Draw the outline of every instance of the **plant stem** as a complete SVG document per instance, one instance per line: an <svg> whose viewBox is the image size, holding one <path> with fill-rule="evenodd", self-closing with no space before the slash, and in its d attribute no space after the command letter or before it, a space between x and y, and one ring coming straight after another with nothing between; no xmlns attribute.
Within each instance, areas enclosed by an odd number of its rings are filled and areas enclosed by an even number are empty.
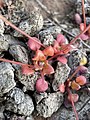
<svg viewBox="0 0 90 120"><path fill-rule="evenodd" d="M49 61L56 57L66 50L67 50L67 48L75 42L76 42L77 39L83 34L90 28L90 25L88 25L85 29L84 31L83 31L78 35L67 45L59 52L47 60L49 60Z"/></svg>
<svg viewBox="0 0 90 120"><path fill-rule="evenodd" d="M70 97L71 102L73 110L75 114L76 118L76 120L79 120L77 111L76 110L73 99L72 98L72 94L69 88L67 90Z"/></svg>
<svg viewBox="0 0 90 120"><path fill-rule="evenodd" d="M17 27L12 23L6 19L6 18L1 15L0 14L0 19L1 19L10 26L14 29L21 33L23 35L29 38L30 39L32 39L32 40L40 45L45 48L45 46L41 43L37 41L34 39L33 39L34 38L30 36L26 33Z"/></svg>
<svg viewBox="0 0 90 120"><path fill-rule="evenodd" d="M0 58L0 61L4 62L8 62L13 64L22 65L23 66L24 65L28 65L30 67L34 67L32 65L26 64L19 62L14 61L6 59Z"/></svg>
<svg viewBox="0 0 90 120"><path fill-rule="evenodd" d="M85 11L84 4L84 0L82 0L82 11L84 22L84 26L86 29L86 20Z"/></svg>

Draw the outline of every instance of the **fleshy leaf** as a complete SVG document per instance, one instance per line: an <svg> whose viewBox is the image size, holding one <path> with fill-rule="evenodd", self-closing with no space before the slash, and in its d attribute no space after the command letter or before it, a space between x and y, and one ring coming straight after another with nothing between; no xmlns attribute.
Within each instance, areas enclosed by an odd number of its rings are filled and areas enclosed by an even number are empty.
<svg viewBox="0 0 90 120"><path fill-rule="evenodd" d="M59 88L60 92L64 93L65 91L65 87L64 83L60 85Z"/></svg>
<svg viewBox="0 0 90 120"><path fill-rule="evenodd" d="M89 36L85 34L81 34L80 37L82 40L88 40L89 38Z"/></svg>
<svg viewBox="0 0 90 120"><path fill-rule="evenodd" d="M66 42L66 40L64 36L65 35L59 34L57 36L57 41L60 45Z"/></svg>
<svg viewBox="0 0 90 120"><path fill-rule="evenodd" d="M54 49L54 53L57 53L59 50L59 44L55 39L53 49Z"/></svg>
<svg viewBox="0 0 90 120"><path fill-rule="evenodd" d="M75 15L75 19L76 23L80 25L80 24L82 21L82 20L79 14L77 12Z"/></svg>
<svg viewBox="0 0 90 120"><path fill-rule="evenodd" d="M62 63L65 64L67 63L67 59L63 56L59 57L58 56L57 60Z"/></svg>
<svg viewBox="0 0 90 120"><path fill-rule="evenodd" d="M41 50L37 50L36 53L35 57L31 60L40 61L45 61L46 59L46 58Z"/></svg>
<svg viewBox="0 0 90 120"><path fill-rule="evenodd" d="M49 46L43 50L44 55L49 56L53 56L54 54L54 50L52 46Z"/></svg>
<svg viewBox="0 0 90 120"><path fill-rule="evenodd" d="M84 65L87 64L87 58L84 56L81 58L80 65Z"/></svg>
<svg viewBox="0 0 90 120"><path fill-rule="evenodd" d="M79 90L81 88L79 84L74 81L72 81L71 86L72 89L75 90Z"/></svg>
<svg viewBox="0 0 90 120"><path fill-rule="evenodd" d="M38 79L36 82L36 90L39 92L45 92L48 88L48 84L45 80L41 79Z"/></svg>
<svg viewBox="0 0 90 120"><path fill-rule="evenodd" d="M71 101L71 96L73 101L73 102L77 102L79 98L78 94L72 94L70 95L72 96L68 95L68 100Z"/></svg>
<svg viewBox="0 0 90 120"><path fill-rule="evenodd" d="M26 65L22 65L22 69L20 70L22 70L22 74L29 75L33 74L34 72L34 70Z"/></svg>
<svg viewBox="0 0 90 120"><path fill-rule="evenodd" d="M84 66L80 66L80 68L79 72L83 74L84 73L86 73L88 69L86 69L88 68Z"/></svg>
<svg viewBox="0 0 90 120"><path fill-rule="evenodd" d="M85 28L84 23L81 23L80 26L80 30L83 31L84 31Z"/></svg>
<svg viewBox="0 0 90 120"><path fill-rule="evenodd" d="M80 75L80 76L76 78L76 82L80 85L82 85L86 84L86 78L84 76Z"/></svg>
<svg viewBox="0 0 90 120"><path fill-rule="evenodd" d="M28 40L27 45L28 45L30 49L35 51L39 49L40 49L41 45L37 43L34 41L32 40L34 39L38 41L39 41L36 37L32 37L32 38Z"/></svg>
<svg viewBox="0 0 90 120"><path fill-rule="evenodd" d="M42 71L44 75L49 74L53 74L54 73L54 69L53 68L50 64L46 63L43 68L43 71Z"/></svg>

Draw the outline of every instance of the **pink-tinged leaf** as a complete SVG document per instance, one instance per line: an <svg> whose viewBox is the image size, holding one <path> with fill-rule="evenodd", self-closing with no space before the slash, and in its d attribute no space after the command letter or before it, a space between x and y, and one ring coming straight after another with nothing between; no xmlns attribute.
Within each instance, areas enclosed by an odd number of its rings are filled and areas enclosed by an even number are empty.
<svg viewBox="0 0 90 120"><path fill-rule="evenodd" d="M80 76L76 78L76 82L80 85L85 85L86 83L86 78L84 76L80 75Z"/></svg>
<svg viewBox="0 0 90 120"><path fill-rule="evenodd" d="M78 94L70 94L72 95L68 95L68 100L71 101L71 96L73 101L73 102L77 102L79 98Z"/></svg>
<svg viewBox="0 0 90 120"><path fill-rule="evenodd" d="M82 20L79 14L77 12L75 15L75 19L76 23L80 25L80 24L82 21Z"/></svg>
<svg viewBox="0 0 90 120"><path fill-rule="evenodd" d="M83 31L84 31L85 28L84 23L81 23L80 26L80 30Z"/></svg>
<svg viewBox="0 0 90 120"><path fill-rule="evenodd" d="M85 34L81 34L80 37L82 40L86 40L89 39L89 36Z"/></svg>
<svg viewBox="0 0 90 120"><path fill-rule="evenodd" d="M43 50L44 55L49 56L53 56L54 54L54 50L52 46L49 46Z"/></svg>
<svg viewBox="0 0 90 120"><path fill-rule="evenodd" d="M64 43L66 43L66 38L63 36L65 35L59 34L57 36L57 41L60 45Z"/></svg>
<svg viewBox="0 0 90 120"><path fill-rule="evenodd" d="M60 47L58 42L56 40L54 41L54 45L53 50L54 48L54 53L57 53L59 51L59 47Z"/></svg>
<svg viewBox="0 0 90 120"><path fill-rule="evenodd" d="M39 92L45 92L48 88L48 84L45 80L41 79L38 79L36 82L36 90Z"/></svg>
<svg viewBox="0 0 90 120"><path fill-rule="evenodd" d="M65 64L67 63L67 59L63 56L62 57L58 57L57 60L62 63Z"/></svg>
<svg viewBox="0 0 90 120"><path fill-rule="evenodd" d="M53 74L54 73L54 69L53 68L50 64L46 63L43 68L43 71L42 71L44 75L49 74Z"/></svg>
<svg viewBox="0 0 90 120"><path fill-rule="evenodd" d="M79 84L74 81L72 81L71 86L72 89L75 90L79 90L81 88Z"/></svg>
<svg viewBox="0 0 90 120"><path fill-rule="evenodd" d="M65 91L65 87L64 83L60 85L59 88L60 92L64 93Z"/></svg>
<svg viewBox="0 0 90 120"><path fill-rule="evenodd" d="M45 61L46 59L46 58L41 50L37 50L36 53L35 57L31 60L38 61Z"/></svg>
<svg viewBox="0 0 90 120"><path fill-rule="evenodd" d="M33 39L39 41L40 42L36 37L32 37L32 38L28 40L27 45L28 45L30 49L35 51L39 49L40 49L41 45L37 43L34 41L33 40Z"/></svg>
<svg viewBox="0 0 90 120"><path fill-rule="evenodd" d="M34 72L34 70L26 65L22 65L21 71L22 69L22 74L29 75L33 74Z"/></svg>
<svg viewBox="0 0 90 120"><path fill-rule="evenodd" d="M84 66L80 66L80 68L79 72L83 74L84 73L86 73L88 69L86 69L88 68Z"/></svg>

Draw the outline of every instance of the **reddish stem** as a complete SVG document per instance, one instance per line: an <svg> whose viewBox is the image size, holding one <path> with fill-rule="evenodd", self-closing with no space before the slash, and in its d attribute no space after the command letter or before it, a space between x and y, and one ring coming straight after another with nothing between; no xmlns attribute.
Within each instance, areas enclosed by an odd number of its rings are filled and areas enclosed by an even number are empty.
<svg viewBox="0 0 90 120"><path fill-rule="evenodd" d="M4 62L8 62L13 64L22 65L23 66L24 65L28 65L30 67L34 67L32 65L26 64L19 62L14 61L1 58L0 57L0 61Z"/></svg>
<svg viewBox="0 0 90 120"><path fill-rule="evenodd" d="M84 0L82 0L82 11L84 22L84 26L86 29L86 20L85 11L84 4Z"/></svg>
<svg viewBox="0 0 90 120"><path fill-rule="evenodd" d="M83 34L90 28L90 25L88 25L85 29L84 31L83 31L78 35L67 45L59 52L47 60L51 60L59 55L63 52L63 54L65 50L66 51L68 47L74 43L74 41L75 43L77 39Z"/></svg>
<svg viewBox="0 0 90 120"><path fill-rule="evenodd" d="M37 41L30 36L26 33L17 27L12 23L7 20L6 18L1 15L0 14L0 19L1 19L5 22L10 26L22 34L30 39L32 39L32 40L40 45L45 48L45 46L41 43Z"/></svg>
<svg viewBox="0 0 90 120"><path fill-rule="evenodd" d="M75 114L76 118L76 120L79 120L77 111L76 110L72 96L72 94L69 88L67 90L70 97L71 102L73 110Z"/></svg>

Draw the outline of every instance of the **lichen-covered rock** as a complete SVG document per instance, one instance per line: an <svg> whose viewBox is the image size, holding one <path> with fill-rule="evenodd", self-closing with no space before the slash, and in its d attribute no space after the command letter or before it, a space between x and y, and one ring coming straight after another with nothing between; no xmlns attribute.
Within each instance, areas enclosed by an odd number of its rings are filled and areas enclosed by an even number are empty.
<svg viewBox="0 0 90 120"><path fill-rule="evenodd" d="M63 64L59 62L58 62L56 70L54 75L54 79L52 83L53 90L56 91L58 90L60 84L64 83L68 77L69 73L70 73L70 69L68 65L67 64Z"/></svg>
<svg viewBox="0 0 90 120"><path fill-rule="evenodd" d="M82 4L82 1L81 0L77 0L75 3L76 7L74 8L76 8L76 12L80 14L81 16L82 14L82 6L81 8ZM85 0L85 5L84 3L85 10L85 14L89 14L90 16L90 6L88 0Z"/></svg>
<svg viewBox="0 0 90 120"><path fill-rule="evenodd" d="M7 8L6 10L5 8L5 12L7 19L9 19L12 23L16 24L20 22L22 18L23 20L26 16L26 14L24 6L24 1L22 0L4 0L5 4Z"/></svg>
<svg viewBox="0 0 90 120"><path fill-rule="evenodd" d="M3 115L4 109L4 104L3 106L0 102L0 120L5 120L4 113Z"/></svg>
<svg viewBox="0 0 90 120"><path fill-rule="evenodd" d="M37 104L41 102L42 100L43 99L47 97L49 95L45 92L43 93L34 93L34 97Z"/></svg>
<svg viewBox="0 0 90 120"><path fill-rule="evenodd" d="M17 45L11 45L9 49L9 52L17 62L18 61L25 63L28 63L28 55L27 51L23 46Z"/></svg>
<svg viewBox="0 0 90 120"><path fill-rule="evenodd" d="M37 110L41 117L42 116L46 118L49 117L55 112L59 109L63 102L63 94L59 92L55 93L52 93L47 96L47 98L45 98L42 100L43 101L39 103L36 107Z"/></svg>
<svg viewBox="0 0 90 120"><path fill-rule="evenodd" d="M19 25L19 28L28 34L32 36L33 35L34 35L39 31L42 29L43 25L43 18L39 11L37 9L36 11L32 11L30 15L29 19L25 20L26 21L21 21ZM21 37L24 36L16 31L14 33L15 38L16 37Z"/></svg>
<svg viewBox="0 0 90 120"><path fill-rule="evenodd" d="M47 28L47 29L40 32L39 34L40 36L44 35L44 36L48 34L51 34L55 39L60 32L61 34L61 28L57 26L53 26L49 28Z"/></svg>
<svg viewBox="0 0 90 120"><path fill-rule="evenodd" d="M8 92L14 87L15 87L16 84L14 80L14 70L10 63L6 63L2 62L1 64L0 62L0 96L4 96L2 95Z"/></svg>
<svg viewBox="0 0 90 120"><path fill-rule="evenodd" d="M0 52L7 51L9 46L9 45L7 41L4 36L0 35Z"/></svg>
<svg viewBox="0 0 90 120"><path fill-rule="evenodd" d="M4 27L4 23L0 18L0 34L2 35L3 34L5 29Z"/></svg>
<svg viewBox="0 0 90 120"><path fill-rule="evenodd" d="M21 73L20 69L18 69L16 75L19 81L24 85L26 86L24 87L28 90L30 90L34 91L35 89L35 84L39 76L39 74L40 73L36 72L32 75L25 75Z"/></svg>
<svg viewBox="0 0 90 120"><path fill-rule="evenodd" d="M34 108L34 107L31 97L26 94L24 94L22 90L18 88L14 87L16 88L14 88L9 92L7 96L7 100L6 104L5 109L13 112L19 114L26 116L31 116L29 115L33 112Z"/></svg>

